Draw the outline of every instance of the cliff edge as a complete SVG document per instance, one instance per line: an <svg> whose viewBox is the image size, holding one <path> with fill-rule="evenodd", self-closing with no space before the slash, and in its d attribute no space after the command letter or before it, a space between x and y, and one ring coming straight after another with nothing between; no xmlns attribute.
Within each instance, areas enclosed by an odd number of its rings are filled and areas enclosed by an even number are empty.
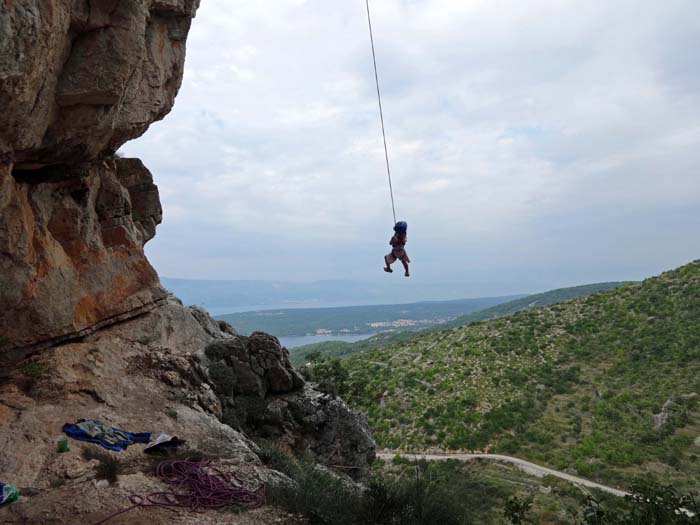
<svg viewBox="0 0 700 525"><path fill-rule="evenodd" d="M260 333L245 338L199 309L186 307L162 287L143 250L163 216L154 178L140 160L120 158L115 151L169 113L182 80L186 37L199 2L194 0L8 0L0 3L0 196L0 449L0 479L23 489L19 502L0 507L0 523L88 523L129 505L127 496L162 490L162 483L152 476L150 460L135 446L118 454L124 469L114 485L94 478L95 462L81 456L83 445L71 440L69 452L58 453L56 445L63 424L90 417L132 431L166 432L185 440L190 449L217 459L219 467L255 484L264 484L277 475L262 465L255 440L263 439L290 453L311 455L320 463L345 468L355 479L364 477L376 451L365 417L350 411L342 401L322 394L298 375L277 339ZM225 523L226 516L177 516L158 508L146 518L154 523ZM140 511L123 523L141 523L146 517ZM275 519L261 513L257 523Z"/></svg>

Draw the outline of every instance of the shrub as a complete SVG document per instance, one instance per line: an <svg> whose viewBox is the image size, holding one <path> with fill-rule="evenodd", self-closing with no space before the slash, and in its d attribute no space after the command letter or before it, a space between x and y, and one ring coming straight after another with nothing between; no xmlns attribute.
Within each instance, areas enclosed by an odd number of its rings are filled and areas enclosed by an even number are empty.
<svg viewBox="0 0 700 525"><path fill-rule="evenodd" d="M96 468L95 473L96 479L106 479L111 485L117 482L118 476L122 471L122 464L120 460L107 452L91 447L82 449L82 457L87 460L98 460L99 462Z"/></svg>
<svg viewBox="0 0 700 525"><path fill-rule="evenodd" d="M26 381L26 387L31 390L39 381L48 375L48 371L47 366L39 362L34 361L24 364L20 369L20 370Z"/></svg>
<svg viewBox="0 0 700 525"><path fill-rule="evenodd" d="M343 396L348 390L349 373L340 358L332 358L330 359L323 359L316 361L310 369L312 380L318 384L318 389L323 392L335 396Z"/></svg>
<svg viewBox="0 0 700 525"><path fill-rule="evenodd" d="M591 497L579 516L582 524L586 525L700 525L700 506L691 495L681 495L671 486L662 485L648 478L636 478L632 488L634 493L630 496L626 496L623 503L614 503L602 504Z"/></svg>
<svg viewBox="0 0 700 525"><path fill-rule="evenodd" d="M523 525L531 522L530 513L533 501L533 497L524 498L520 498L516 496L512 496L506 503L504 511L505 517L514 525Z"/></svg>
<svg viewBox="0 0 700 525"><path fill-rule="evenodd" d="M236 377L232 369L224 363L220 361L218 361L211 364L209 368L209 373L211 380L214 385L217 392L218 393L223 396L233 396Z"/></svg>
<svg viewBox="0 0 700 525"><path fill-rule="evenodd" d="M47 375L48 371L45 365L36 361L27 363L20 368L21 372L25 378L29 379L30 381L35 382Z"/></svg>
<svg viewBox="0 0 700 525"><path fill-rule="evenodd" d="M274 454L271 458L273 467L284 473L292 479L294 483L277 483L268 488L268 502L284 507L292 512L302 514L308 518L310 524L319 525L350 525L358 523L356 512L361 507L360 502L361 497L359 492L351 489L348 483L326 469L307 461L297 461L282 454Z"/></svg>
<svg viewBox="0 0 700 525"><path fill-rule="evenodd" d="M261 457L265 463L292 478L293 483L278 483L269 488L268 494L270 503L277 504L293 512L306 516L311 525L457 525L465 522L465 511L461 505L463 498L454 491L448 490L448 483L438 483L429 473L430 467L425 461L408 468L413 470L412 475L402 479L388 479L375 472L365 491L341 475L336 474L326 468L304 460L297 460L272 446L262 445Z"/></svg>

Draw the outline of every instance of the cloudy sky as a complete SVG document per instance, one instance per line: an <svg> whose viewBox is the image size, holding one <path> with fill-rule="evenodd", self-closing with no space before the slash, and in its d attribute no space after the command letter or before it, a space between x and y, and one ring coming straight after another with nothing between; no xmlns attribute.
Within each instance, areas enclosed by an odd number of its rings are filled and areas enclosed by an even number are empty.
<svg viewBox="0 0 700 525"><path fill-rule="evenodd" d="M603 280L636 279L700 258L700 1L691 0L375 0L371 2L398 216L409 223L408 251L414 262L412 284L449 281L473 285L474 294L530 291ZM160 188L166 219L146 251L161 275L186 278L304 280L332 279L395 279L403 287L409 280L380 272L392 225L365 11L364 0L203 0L190 34L184 82L172 113L122 152L145 159Z"/></svg>

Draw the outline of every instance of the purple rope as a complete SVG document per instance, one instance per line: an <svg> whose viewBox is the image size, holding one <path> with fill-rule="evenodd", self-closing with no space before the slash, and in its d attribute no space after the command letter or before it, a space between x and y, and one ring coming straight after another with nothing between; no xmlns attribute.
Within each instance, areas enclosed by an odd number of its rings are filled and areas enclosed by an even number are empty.
<svg viewBox="0 0 700 525"><path fill-rule="evenodd" d="M94 524L99 525L138 507L159 507L176 513L179 507L193 512L203 512L208 509L219 509L232 505L237 505L252 509L264 505L264 485L254 489L246 488L241 480L232 475L228 476L212 466L210 460L188 460L169 460L159 463L156 468L156 476L168 485L171 490L151 493L144 497L135 494L129 497L132 506L117 512Z"/></svg>

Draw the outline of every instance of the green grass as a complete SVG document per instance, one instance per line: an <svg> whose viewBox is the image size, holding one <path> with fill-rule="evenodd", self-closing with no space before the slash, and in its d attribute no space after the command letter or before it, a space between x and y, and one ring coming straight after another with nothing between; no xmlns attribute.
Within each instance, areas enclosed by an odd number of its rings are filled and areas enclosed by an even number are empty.
<svg viewBox="0 0 700 525"><path fill-rule="evenodd" d="M20 369L23 376L27 379L35 382L41 379L47 375L48 371L47 367L43 364L38 362L30 362L23 365Z"/></svg>
<svg viewBox="0 0 700 525"><path fill-rule="evenodd" d="M677 483L680 489L700 485L700 448L693 443L700 430L700 262L696 262L640 283L541 308L530 308L508 316L427 334L403 342L346 357L343 361L349 372L346 391L340 392L353 407L367 414L380 448L436 448L501 452L578 473L583 476L625 486L640 472L654 472L660 480ZM667 424L655 431L651 420L669 400Z"/></svg>

